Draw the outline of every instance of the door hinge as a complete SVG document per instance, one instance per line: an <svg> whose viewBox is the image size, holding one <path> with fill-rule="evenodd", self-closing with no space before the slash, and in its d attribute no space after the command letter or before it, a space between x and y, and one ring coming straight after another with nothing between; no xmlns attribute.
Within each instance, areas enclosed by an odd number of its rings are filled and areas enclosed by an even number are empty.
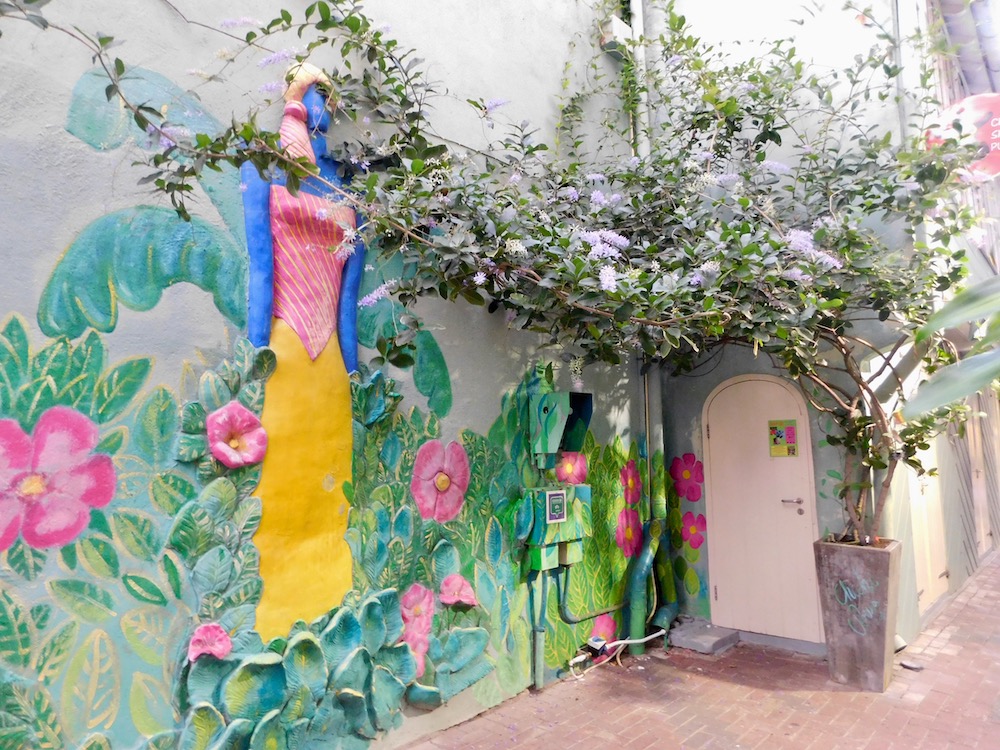
<svg viewBox="0 0 1000 750"><path fill-rule="evenodd" d="M944 578L950 578L950 572L947 569L938 576L939 579Z"/></svg>
<svg viewBox="0 0 1000 750"><path fill-rule="evenodd" d="M718 602L718 596L717 585L713 585L713 590L714 600Z"/></svg>
<svg viewBox="0 0 1000 750"><path fill-rule="evenodd" d="M706 438L709 439L710 439L710 425L706 425Z"/></svg>

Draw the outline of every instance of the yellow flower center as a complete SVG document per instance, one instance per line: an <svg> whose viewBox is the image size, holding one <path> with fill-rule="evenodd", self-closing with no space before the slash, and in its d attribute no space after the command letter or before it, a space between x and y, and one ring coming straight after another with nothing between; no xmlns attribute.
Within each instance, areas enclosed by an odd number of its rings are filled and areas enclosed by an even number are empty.
<svg viewBox="0 0 1000 750"><path fill-rule="evenodd" d="M689 534L693 534L697 533L697 526L693 525L689 527Z"/></svg>
<svg viewBox="0 0 1000 750"><path fill-rule="evenodd" d="M423 614L422 613L422 608L420 605L416 605L413 609L413 614L418 617Z"/></svg>
<svg viewBox="0 0 1000 750"><path fill-rule="evenodd" d="M242 446L242 442L238 436L233 436L228 440L228 445L235 450L239 450Z"/></svg>
<svg viewBox="0 0 1000 750"><path fill-rule="evenodd" d="M628 488L632 490L635 486L635 482L634 478L630 476L628 480Z"/></svg>
<svg viewBox="0 0 1000 750"><path fill-rule="evenodd" d="M634 534L633 530L631 526L630 526L625 529L625 539L628 541L632 541Z"/></svg>
<svg viewBox="0 0 1000 750"><path fill-rule="evenodd" d="M41 494L46 491L46 482L44 476L39 474L30 474L20 481L18 488L18 492L24 498L32 498Z"/></svg>
<svg viewBox="0 0 1000 750"><path fill-rule="evenodd" d="M445 492L451 485L451 480L449 476L443 472L438 472L434 479L435 488L440 492Z"/></svg>
<svg viewBox="0 0 1000 750"><path fill-rule="evenodd" d="M574 469L574 465L572 461L566 460L564 463L564 473L572 473Z"/></svg>
<svg viewBox="0 0 1000 750"><path fill-rule="evenodd" d="M690 470L686 469L682 471L682 478L686 480L691 478L691 474Z"/></svg>

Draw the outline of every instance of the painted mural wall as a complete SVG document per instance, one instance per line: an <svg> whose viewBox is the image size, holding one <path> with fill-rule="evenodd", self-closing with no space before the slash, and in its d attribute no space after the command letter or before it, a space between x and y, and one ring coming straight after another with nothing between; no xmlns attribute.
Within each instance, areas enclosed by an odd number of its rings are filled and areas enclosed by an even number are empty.
<svg viewBox="0 0 1000 750"><path fill-rule="evenodd" d="M134 153L162 146L105 97L105 81L67 39L50 32L20 29L0 39L1 224L6 244L0 322L0 748L362 748L384 737L413 737L424 712L439 711L451 723L564 672L569 659L593 632L612 639L624 624L622 605L630 573L670 507L676 555L657 555L659 579L643 596L673 600L675 571L690 593L699 590L698 553L706 528L696 509L699 463L685 454L669 465L645 437L636 367L586 372L581 382L543 365L552 357L496 316L440 303L417 306L425 321L411 368L368 368L372 348L404 311L378 290L399 272L395 259L352 243L351 218L306 189L296 198L232 171L206 176L191 222L182 222L164 200L135 186ZM192 132L211 132L283 74L251 60L227 60L216 29L240 21L204 18L197 3L68 12L62 22L101 27L125 40L121 55L136 64L124 84L128 96L164 111ZM594 28L594 10L573 4L527 34L524 16L410 3L405 14L374 4L414 47L451 22L462 40L430 62L435 74L474 96L508 96L520 112L550 126L561 67ZM571 388L593 392L594 416L574 447L540 460L533 446L532 397ZM571 581L532 564L532 548L546 543L530 489L564 487L586 533L571 545L575 572ZM506 24L525 52L493 67L458 65L483 28ZM451 135L474 139L482 122L442 118ZM206 88L203 73L216 60L227 85ZM244 12L269 18L275 11L259 1ZM313 259L309 241L336 248ZM508 92L515 72L533 85ZM312 237L293 254L288 243L306 232ZM279 128L281 103L266 111ZM321 143L303 144L320 161Z"/></svg>

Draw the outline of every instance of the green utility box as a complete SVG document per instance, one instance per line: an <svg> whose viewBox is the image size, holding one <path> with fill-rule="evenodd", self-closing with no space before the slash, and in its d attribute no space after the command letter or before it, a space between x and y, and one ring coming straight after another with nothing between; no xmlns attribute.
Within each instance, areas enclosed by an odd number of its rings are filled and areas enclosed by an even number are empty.
<svg viewBox="0 0 1000 750"><path fill-rule="evenodd" d="M530 400L529 421L531 436L531 444L536 466L540 469L550 469L555 467L557 456L560 451L581 451L593 411L593 394L570 392L548 392L531 396Z"/></svg>
<svg viewBox="0 0 1000 750"><path fill-rule="evenodd" d="M553 569L560 565L568 565L581 562L583 557L583 539L592 536L591 488L587 485L561 485L530 489L527 499L532 503L533 513L532 529L528 539L528 569L541 571Z"/></svg>

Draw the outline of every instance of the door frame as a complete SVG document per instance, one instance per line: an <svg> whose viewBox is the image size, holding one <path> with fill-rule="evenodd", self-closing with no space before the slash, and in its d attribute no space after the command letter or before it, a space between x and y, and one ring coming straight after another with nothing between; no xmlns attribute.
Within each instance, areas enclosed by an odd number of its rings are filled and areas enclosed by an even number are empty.
<svg viewBox="0 0 1000 750"><path fill-rule="evenodd" d="M815 487L816 479L816 467L813 459L811 414L807 402L793 381L772 375L754 373L731 377L716 386L704 400L701 416L701 430L705 469L705 513L708 531L715 527L713 522L724 509L713 492L712 485L710 426L708 418L710 406L716 397L725 390L745 382L762 381L779 385L800 405L805 416L803 425L796 429L801 437L799 441L799 456L805 461L808 485L812 510L811 525L812 539L808 540L809 547L819 538L818 504ZM708 554L709 600L710 612L714 599L712 593L719 570L717 545L713 555L713 536L710 532L707 536ZM824 638L818 586L815 593L815 603L819 625L819 643Z"/></svg>

